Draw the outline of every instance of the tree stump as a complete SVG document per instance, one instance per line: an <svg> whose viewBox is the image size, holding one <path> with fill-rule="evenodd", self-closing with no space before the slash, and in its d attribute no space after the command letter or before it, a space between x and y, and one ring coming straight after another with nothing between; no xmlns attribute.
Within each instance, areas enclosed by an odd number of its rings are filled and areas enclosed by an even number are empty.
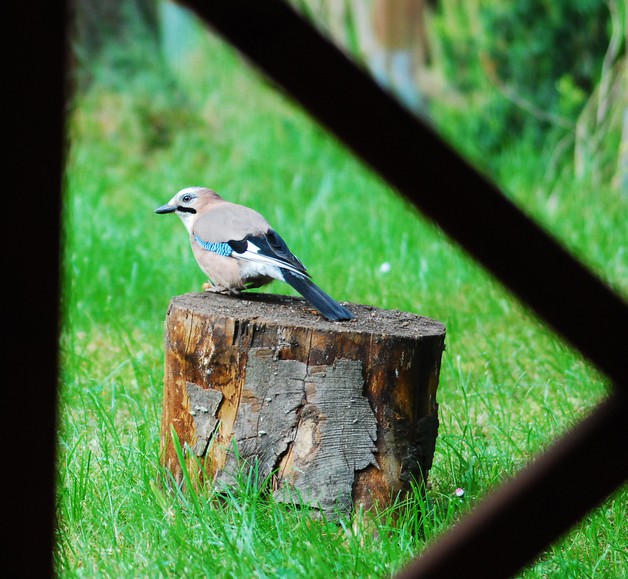
<svg viewBox="0 0 628 579"><path fill-rule="evenodd" d="M280 501L298 502L320 509L330 516L348 515L355 508L385 507L414 481L425 480L432 463L438 426L436 394L446 328L441 323L415 314L351 304L356 320L338 323L327 321L300 299L287 296L252 293L237 298L204 292L174 296L167 312L165 338L165 387L162 421L162 462L181 483L182 470L171 432L175 432L183 449L187 470L194 477L207 477L218 487L232 484L240 470L252 468L261 482L271 479L274 496Z"/></svg>

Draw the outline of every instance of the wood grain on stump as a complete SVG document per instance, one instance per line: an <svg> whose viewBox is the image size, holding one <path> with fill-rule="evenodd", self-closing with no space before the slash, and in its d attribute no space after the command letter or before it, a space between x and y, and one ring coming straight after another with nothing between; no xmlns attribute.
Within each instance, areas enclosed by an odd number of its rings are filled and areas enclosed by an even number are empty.
<svg viewBox="0 0 628 579"><path fill-rule="evenodd" d="M326 321L302 300L286 296L250 293L240 297L195 292L172 298L167 315L165 337L165 384L162 423L162 461L178 481L182 481L182 471L171 435L173 429L186 452L186 466L194 477L207 477L216 485L230 485L241 470L254 467L260 483L271 477L273 493L278 500L304 503L334 515L350 513L355 507L386 506L414 480L425 478L431 466L438 425L436 394L446 328L441 323L415 314L351 304L356 320L338 323Z"/></svg>

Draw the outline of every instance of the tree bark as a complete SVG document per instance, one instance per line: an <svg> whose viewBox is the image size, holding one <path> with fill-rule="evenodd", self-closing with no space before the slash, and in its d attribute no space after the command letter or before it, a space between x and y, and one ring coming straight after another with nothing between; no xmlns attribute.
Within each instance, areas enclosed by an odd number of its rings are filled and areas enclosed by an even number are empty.
<svg viewBox="0 0 628 579"><path fill-rule="evenodd" d="M184 451L185 465L193 480L209 480L218 488L233 484L237 474L254 472L261 484L270 479L275 498L319 508L331 516L348 514L356 507L388 506L399 493L409 490L411 482L425 480L432 463L438 425L436 394L446 328L441 323L415 314L350 304L357 319L336 324L325 320L300 299L280 295L250 294L238 298L207 293L173 297L166 318L164 399L162 421L162 461L180 483L184 477L171 432L175 433Z"/></svg>

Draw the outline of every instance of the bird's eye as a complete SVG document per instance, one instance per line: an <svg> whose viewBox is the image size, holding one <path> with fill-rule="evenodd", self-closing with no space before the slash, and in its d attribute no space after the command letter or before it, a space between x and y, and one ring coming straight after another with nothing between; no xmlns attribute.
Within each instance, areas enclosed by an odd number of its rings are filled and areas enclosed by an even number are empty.
<svg viewBox="0 0 628 579"><path fill-rule="evenodd" d="M186 194L181 197L181 201L184 203L188 203L192 201L193 199L193 195L189 194Z"/></svg>

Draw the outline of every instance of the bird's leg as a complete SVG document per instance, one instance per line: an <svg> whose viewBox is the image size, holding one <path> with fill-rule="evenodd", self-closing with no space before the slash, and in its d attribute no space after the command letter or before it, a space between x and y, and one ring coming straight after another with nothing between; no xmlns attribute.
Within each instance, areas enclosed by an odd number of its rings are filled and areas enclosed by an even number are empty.
<svg viewBox="0 0 628 579"><path fill-rule="evenodd" d="M202 287L204 291L208 292L224 294L229 295L240 296L240 291L234 288L230 288L217 285L213 285L210 281L204 283Z"/></svg>

